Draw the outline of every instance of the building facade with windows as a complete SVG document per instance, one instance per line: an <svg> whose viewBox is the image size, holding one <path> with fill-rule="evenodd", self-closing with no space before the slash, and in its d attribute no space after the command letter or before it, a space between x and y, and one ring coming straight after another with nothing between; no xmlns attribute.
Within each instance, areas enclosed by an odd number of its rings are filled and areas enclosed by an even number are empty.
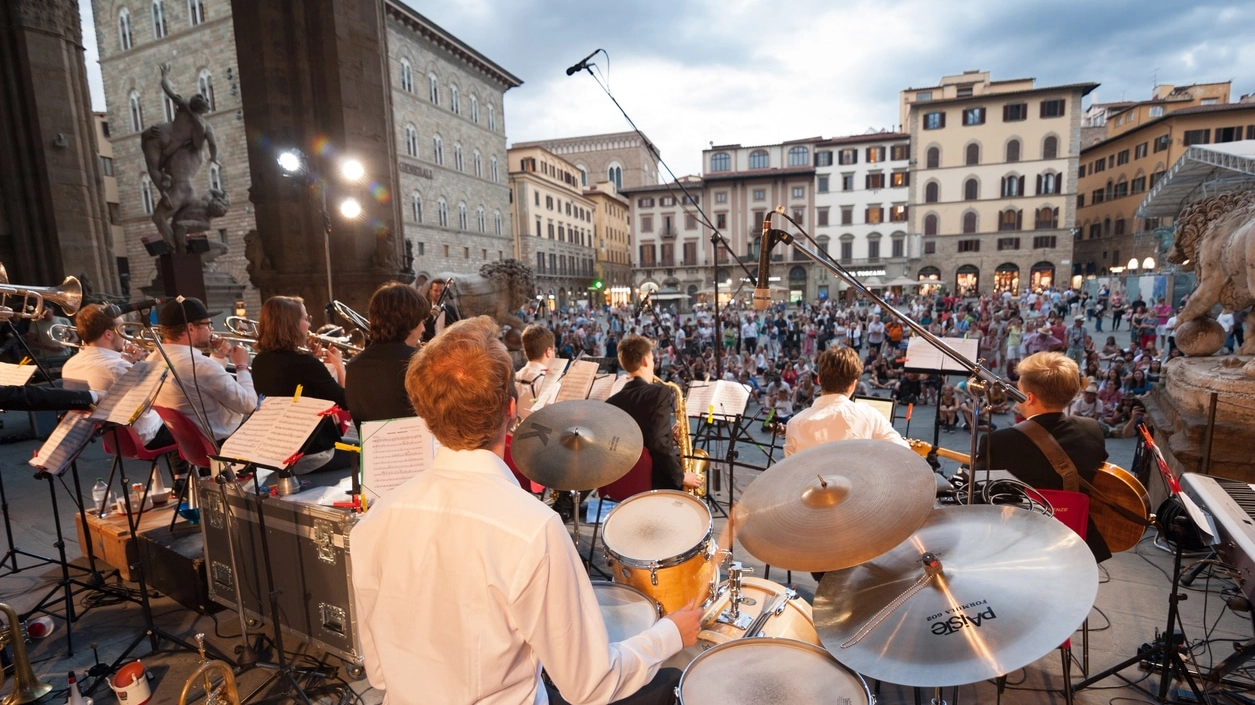
<svg viewBox="0 0 1255 705"><path fill-rule="evenodd" d="M706 203L707 195L702 178L697 176L684 176L674 183L625 188L624 195L631 204L631 237L636 246L637 254L633 285L640 295L650 294L652 302L669 306L674 305L681 311L689 311L701 292L712 290L715 274L713 266L716 262L725 263L729 261L722 250L714 249L710 241L710 231L697 209L702 206L709 215L713 206ZM729 276L730 268L720 266L721 287Z"/></svg>
<svg viewBox="0 0 1255 705"><path fill-rule="evenodd" d="M598 202L586 194L580 183L580 173L575 165L538 146L511 149L507 153L509 186L513 195L513 230L519 234L515 242L515 257L534 270L538 295L561 307L589 298L589 288L596 277L595 213Z"/></svg>
<svg viewBox="0 0 1255 705"><path fill-rule="evenodd" d="M901 91L901 109L914 154L910 178L910 232L920 237L920 258L915 266L915 277L964 296L1069 285L1073 230L1076 219L1077 167L1080 153L1081 99L1098 85L1083 83L1038 88L1032 79L992 81L988 72L975 71L943 78L939 85Z"/></svg>
<svg viewBox="0 0 1255 705"><path fill-rule="evenodd" d="M770 145L744 146L737 144L711 147L703 151L703 176L707 201L705 209L733 249L731 253L721 246L712 253L720 287L729 283L739 299L747 300L753 289L740 266L730 260L735 257L754 269L759 258L762 229L767 214L780 207L808 232L815 233L816 180L815 149L821 138L816 137ZM819 291L811 260L782 244L773 249L771 271L773 296L781 300L814 299ZM796 232L786 219L776 216L773 220L773 227Z"/></svg>
<svg viewBox="0 0 1255 705"><path fill-rule="evenodd" d="M1139 218L1136 211L1147 193L1190 146L1255 139L1255 102L1197 104L1168 111L1153 119L1146 119L1149 107L1154 107L1154 101L1131 105L1134 127L1122 129L1109 115L1106 125L1113 132L1108 138L1082 151L1077 171L1079 182L1077 228L1074 256L1078 273L1088 276L1123 272L1131 263L1162 265L1153 229L1172 224L1170 219Z"/></svg>
<svg viewBox="0 0 1255 705"><path fill-rule="evenodd" d="M118 271L121 288L120 294L130 296L130 275L126 268L128 260L125 256L125 231L122 226L120 196L115 170L114 156L110 136L111 132L106 113L96 111L93 115L96 132L96 143L103 189L106 205L113 255L118 265Z"/></svg>
<svg viewBox="0 0 1255 705"><path fill-rule="evenodd" d="M581 175L581 188L592 188L602 181L610 181L619 190L659 184L659 151L648 138L633 131L516 143L511 146L517 148L538 146L574 164Z"/></svg>
<svg viewBox="0 0 1255 705"><path fill-rule="evenodd" d="M592 188L585 190L584 194L593 203L593 234L596 253L595 274L596 280L601 282L605 302L615 305L631 303L632 297L632 247L630 223L630 204L626 196L620 194L610 181L602 181Z"/></svg>
<svg viewBox="0 0 1255 705"><path fill-rule="evenodd" d="M395 138L399 174L398 197L403 199L402 217L407 249L412 253L419 278L447 273L475 273L484 262L514 256L515 247L510 209L510 189L506 161L506 138L503 105L504 93L522 81L402 3L390 1L386 6L387 36Z"/></svg>
<svg viewBox="0 0 1255 705"><path fill-rule="evenodd" d="M865 285L871 288L897 277L909 274L909 221L910 143L908 134L883 131L818 141L814 146L815 186L815 213L813 225L807 226L821 249L836 259ZM814 285L805 288L811 298L827 298L845 290L847 285L822 267L814 267L809 278ZM794 269L791 265L789 283L792 290ZM798 260L797 253L789 253L790 261Z"/></svg>

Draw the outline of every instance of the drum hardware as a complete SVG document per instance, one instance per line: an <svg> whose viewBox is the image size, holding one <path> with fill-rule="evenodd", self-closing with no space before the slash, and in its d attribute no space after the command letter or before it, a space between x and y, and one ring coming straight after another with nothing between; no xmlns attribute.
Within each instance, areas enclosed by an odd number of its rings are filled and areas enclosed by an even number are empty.
<svg viewBox="0 0 1255 705"><path fill-rule="evenodd" d="M24 626L13 608L4 603L0 603L0 612L5 616L6 624L0 636L0 645L7 644L12 648L14 686L11 692L3 701L3 705L21 705L39 700L53 689L50 683L40 681L33 671L25 640ZM0 685L4 682L4 671L0 668Z"/></svg>

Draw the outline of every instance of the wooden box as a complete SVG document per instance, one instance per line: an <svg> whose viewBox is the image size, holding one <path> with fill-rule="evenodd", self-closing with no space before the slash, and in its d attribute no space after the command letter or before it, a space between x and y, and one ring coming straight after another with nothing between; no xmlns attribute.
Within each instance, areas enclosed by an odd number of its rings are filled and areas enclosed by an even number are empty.
<svg viewBox="0 0 1255 705"><path fill-rule="evenodd" d="M172 532L166 524L140 535L141 559L145 568L145 576L149 587L170 597L184 606L202 613L217 612L221 607L209 599L204 560L203 537L200 527L180 521Z"/></svg>
<svg viewBox="0 0 1255 705"><path fill-rule="evenodd" d="M87 514L87 522L92 538L92 547L96 560L101 560L117 569L124 580L136 581L139 561L139 544L132 540L127 515L113 511L102 519L89 510ZM162 506L153 508L141 514L136 536L152 529L169 525L174 508L174 501ZM87 553L81 513L74 513L80 548L85 558Z"/></svg>

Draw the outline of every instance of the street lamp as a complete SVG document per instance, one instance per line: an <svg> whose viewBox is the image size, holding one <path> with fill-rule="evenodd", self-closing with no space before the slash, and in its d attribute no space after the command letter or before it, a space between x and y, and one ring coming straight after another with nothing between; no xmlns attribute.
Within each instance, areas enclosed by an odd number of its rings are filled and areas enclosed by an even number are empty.
<svg viewBox="0 0 1255 705"><path fill-rule="evenodd" d="M288 149L279 153L276 160L285 177L304 177L307 184L313 184L319 187L323 225L325 263L327 282L327 297L326 316L328 322L332 322L334 313L333 300L332 263L330 249L330 239L332 223L327 207L327 181L310 168L306 155L300 149ZM352 158L344 158L337 165L341 177L347 182L354 183L360 182L365 174L365 168L359 160ZM356 219L361 215L363 210L360 202L355 198L349 197L340 202L339 211L342 216L349 219Z"/></svg>

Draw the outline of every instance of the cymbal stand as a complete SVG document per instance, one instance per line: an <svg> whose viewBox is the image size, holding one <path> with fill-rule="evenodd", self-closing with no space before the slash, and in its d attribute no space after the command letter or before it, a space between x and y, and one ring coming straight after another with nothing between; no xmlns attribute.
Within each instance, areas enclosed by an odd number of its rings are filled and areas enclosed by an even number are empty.
<svg viewBox="0 0 1255 705"><path fill-rule="evenodd" d="M1179 602L1185 598L1181 591L1183 548L1182 535L1185 529L1185 517L1178 515L1173 518L1170 526L1163 528L1174 536L1175 546L1171 588L1165 630L1150 649L1142 650L1123 661L1074 685L1068 686L1075 693L1112 675L1119 677L1133 687L1153 697L1160 703L1176 702L1168 698L1169 683L1176 678L1183 680L1191 689L1195 703L1206 703L1211 702L1199 687L1186 665L1173 639L1173 635L1179 626L1183 626L1179 618ZM1153 694L1121 676L1119 672L1128 667L1159 655L1163 669L1157 694Z"/></svg>

